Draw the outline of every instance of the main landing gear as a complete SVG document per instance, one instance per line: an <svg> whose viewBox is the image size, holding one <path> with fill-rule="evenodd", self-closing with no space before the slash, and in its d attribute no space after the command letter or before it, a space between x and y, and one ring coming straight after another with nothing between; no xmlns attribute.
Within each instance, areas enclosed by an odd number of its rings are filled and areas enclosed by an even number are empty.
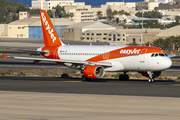
<svg viewBox="0 0 180 120"><path fill-rule="evenodd" d="M86 81L90 82L91 80L91 78L89 78L84 75L82 75L82 79L81 77L82 81Z"/></svg>
<svg viewBox="0 0 180 120"><path fill-rule="evenodd" d="M122 74L119 76L119 80L122 81L128 81L129 79L129 75L127 75L124 71L124 74Z"/></svg>
<svg viewBox="0 0 180 120"><path fill-rule="evenodd" d="M147 71L147 72L149 76L149 80L148 81L149 83L153 83L154 81L153 75L151 71Z"/></svg>

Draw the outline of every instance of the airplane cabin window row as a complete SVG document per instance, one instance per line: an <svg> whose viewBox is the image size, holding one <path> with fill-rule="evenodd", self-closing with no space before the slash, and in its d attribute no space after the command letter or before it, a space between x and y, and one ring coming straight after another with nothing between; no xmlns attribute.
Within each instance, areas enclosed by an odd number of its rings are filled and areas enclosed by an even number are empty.
<svg viewBox="0 0 180 120"><path fill-rule="evenodd" d="M98 56L96 55L107 56L136 56L140 54L110 54L104 53L106 54L98 53L60 53L60 55L94 55Z"/></svg>

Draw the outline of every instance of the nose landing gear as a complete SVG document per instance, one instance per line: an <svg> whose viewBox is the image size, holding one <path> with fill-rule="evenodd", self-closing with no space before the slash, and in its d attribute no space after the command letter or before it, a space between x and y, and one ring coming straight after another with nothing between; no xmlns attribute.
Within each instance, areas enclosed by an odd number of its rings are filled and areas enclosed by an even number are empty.
<svg viewBox="0 0 180 120"><path fill-rule="evenodd" d="M154 81L154 79L151 71L147 71L147 72L149 76L149 80L148 81L149 83L153 83Z"/></svg>

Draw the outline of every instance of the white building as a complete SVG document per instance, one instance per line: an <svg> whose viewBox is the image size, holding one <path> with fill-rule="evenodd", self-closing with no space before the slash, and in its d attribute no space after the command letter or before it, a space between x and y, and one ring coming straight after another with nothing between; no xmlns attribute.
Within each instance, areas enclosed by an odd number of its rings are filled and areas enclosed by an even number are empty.
<svg viewBox="0 0 180 120"><path fill-rule="evenodd" d="M144 2L159 2L157 3L161 4L159 3L166 4L169 2L173 2L173 0L144 0Z"/></svg>
<svg viewBox="0 0 180 120"><path fill-rule="evenodd" d="M157 2L149 2L148 5L148 11L150 11L154 10L155 7L159 7L159 3Z"/></svg>
<svg viewBox="0 0 180 120"><path fill-rule="evenodd" d="M98 8L92 8L92 9L96 14L99 10L100 11L102 12L102 16L104 17L108 15L106 15L106 10L110 7L112 10L113 12L114 10L118 11L125 10L123 11L127 12L131 14L135 14L136 10L135 8L136 6L135 2L128 3L122 2L106 2L106 4L105 5L101 5L101 7L100 8L96 7Z"/></svg>
<svg viewBox="0 0 180 120"><path fill-rule="evenodd" d="M26 12L19 12L19 20L29 18L29 12L25 11Z"/></svg>
<svg viewBox="0 0 180 120"><path fill-rule="evenodd" d="M74 0L32 0L32 9L41 9L46 10L51 9L59 4L61 6L69 5L74 4Z"/></svg>
<svg viewBox="0 0 180 120"><path fill-rule="evenodd" d="M91 6L89 5L85 5L87 6L78 6L74 9L71 9L67 12L72 13L73 13L74 17L73 15L73 21L77 23L80 22L93 22L95 19L95 13L92 9L91 11Z"/></svg>

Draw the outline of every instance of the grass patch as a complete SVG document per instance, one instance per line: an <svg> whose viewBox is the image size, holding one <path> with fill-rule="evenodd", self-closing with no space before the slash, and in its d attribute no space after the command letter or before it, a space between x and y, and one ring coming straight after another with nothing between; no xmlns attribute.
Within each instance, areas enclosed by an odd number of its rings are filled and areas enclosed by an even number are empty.
<svg viewBox="0 0 180 120"><path fill-rule="evenodd" d="M10 69L11 70L0 69L0 76L16 76L31 77L60 77L64 74L68 74L65 76L65 75L62 77L72 76L76 75L76 72L66 71L62 69L58 68L53 70L49 70L46 68L43 67L39 69L28 69L24 70Z"/></svg>

